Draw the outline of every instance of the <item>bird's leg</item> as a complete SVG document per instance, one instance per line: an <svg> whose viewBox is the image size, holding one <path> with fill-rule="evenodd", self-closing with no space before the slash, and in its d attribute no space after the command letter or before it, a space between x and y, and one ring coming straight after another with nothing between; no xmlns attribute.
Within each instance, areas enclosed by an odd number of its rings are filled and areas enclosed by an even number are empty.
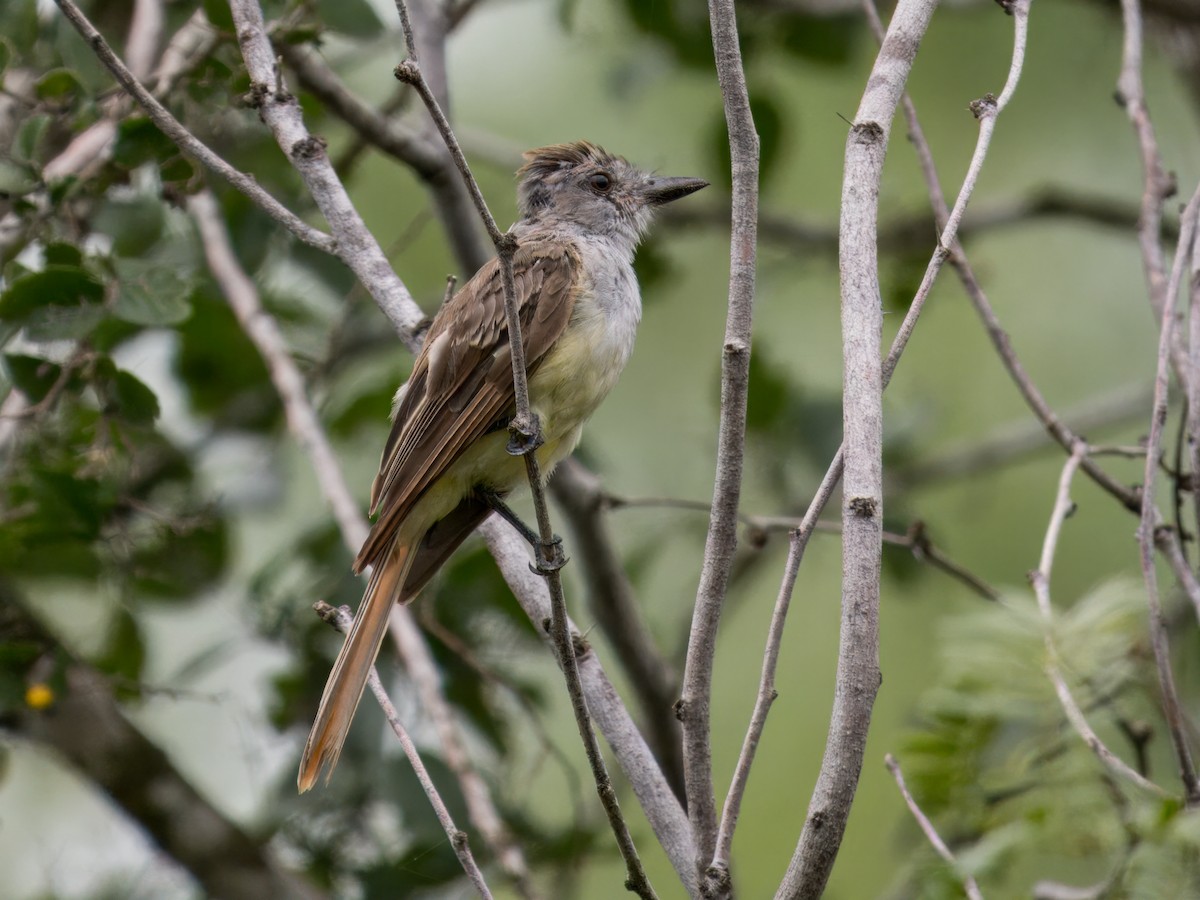
<svg viewBox="0 0 1200 900"><path fill-rule="evenodd" d="M519 517L497 492L483 487L477 487L476 491L481 500L490 508L513 527L533 548L535 555L535 563L531 565L531 569L539 574L546 575L563 567L567 561L562 549L562 539L557 535L552 536L550 541L543 541L540 535L523 522Z"/></svg>

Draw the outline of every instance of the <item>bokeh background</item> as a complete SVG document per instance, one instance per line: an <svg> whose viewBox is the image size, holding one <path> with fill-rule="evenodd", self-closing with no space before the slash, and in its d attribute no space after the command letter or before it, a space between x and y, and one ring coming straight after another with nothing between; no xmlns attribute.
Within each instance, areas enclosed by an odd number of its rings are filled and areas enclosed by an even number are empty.
<svg viewBox="0 0 1200 900"><path fill-rule="evenodd" d="M114 545L138 535L98 533L95 564L57 567L5 518L2 571L65 649L120 674L127 714L215 806L348 895L467 897L417 791L369 705L331 791L293 797L294 765L334 643L307 609L316 598L353 602L358 593L306 460L288 436L252 348L238 337L187 236L179 238L188 309L179 321L135 327L108 340L115 363L154 391L161 411L151 428L187 461L172 502L214 523L194 548L197 575L155 591ZM664 0L603 4L545 0L484 0L448 37L453 121L499 222L514 218L512 173L524 148L585 137L661 173L705 176L715 185L661 221L639 261L646 309L635 355L621 383L588 427L580 453L615 496L707 500L711 495L728 262L723 118L702 5ZM966 228L966 249L1017 350L1057 411L1086 411L1092 439L1134 444L1147 428L1156 339L1132 220L1113 226L1066 212L987 227L985 219L1050 190L1136 212L1142 180L1132 130L1113 96L1123 38L1115 3L1038 0L1021 88L1001 118ZM818 238L793 240L764 227L759 254L751 415L743 510L761 515L800 515L839 439L840 348L836 248L819 236L836 231L844 140L875 51L860 14L808 15L804 3L756 1L740 8L748 79L763 146L762 215L803 225ZM997 437L1038 433L957 282L944 272L886 397L887 526L901 533L919 519L942 551L1025 608L1063 454L1043 443L958 477L944 463ZM451 650L435 643L482 767L556 897L620 897L624 870L601 825L558 675L548 653L515 618L487 556L473 544L420 604L535 702L538 727L499 688L476 684ZM965 647L996 625L995 606L898 548L885 549L881 661L884 674L859 792L828 897L954 896L953 881L932 863L881 760L917 752L929 710ZM216 182L241 255L313 379L313 393L354 488L365 498L387 428L388 397L412 361L342 269L294 246ZM88 780L16 730L0 742L0 897L193 897L196 885ZM837 649L840 555L836 535L817 534L804 560L787 629L774 704L736 835L734 872L742 898L770 897L795 846L825 742ZM991 2L957 2L938 11L908 83L948 192L954 195L976 141L969 102L1002 86L1011 56L1011 21ZM754 699L767 623L781 574L787 539L776 533L759 549L744 540L719 639L713 724L717 798L723 797ZM650 506L614 510L611 522L646 617L666 654L678 661L696 591L706 523L700 512ZM350 193L412 293L432 313L456 264L419 181L398 162L367 149L349 171ZM1105 583L1137 643L1140 602L1138 576L1134 518L1082 478L1055 568L1054 597L1064 609ZM87 253L143 258L188 231L186 214L162 200L163 175L135 164L84 196L95 212ZM235 102L243 75L228 48L175 108L276 192L299 197L298 185L255 117ZM960 821L968 860L1005 869L988 896L1025 896L1036 879L1098 883L1121 855L1094 835L1068 851L1037 838L1045 811L1021 814L1030 830L989 845ZM903 223L902 246L882 262L886 339L899 323L933 246L934 229L912 150L896 123L881 198L883 223ZM320 53L371 104L387 103L402 45L393 10L329 2L308 11L326 24ZM51 6L8 0L2 13L9 73L59 56L89 97L112 86ZM1196 105L1161 44L1149 43L1144 77L1164 159L1187 194L1200 172ZM683 893L631 797L624 803L660 897ZM335 160L354 143L346 129L306 97L310 126L327 137ZM400 710L427 745L432 737L404 673L390 672ZM1196 632L1175 631L1181 679L1194 707ZM100 28L119 45L129 7L92 3ZM567 567L568 600L581 627L591 624L576 566ZM1161 733L1150 742L1151 771L1170 784L1173 764ZM52 421L22 424L31 443L56 440ZM1010 698L1055 713L1050 692ZM1120 479L1139 480L1139 461L1112 462ZM178 26L194 4L167 3L169 22ZM62 402L96 406L84 389ZM42 353L36 340L4 352ZM25 478L14 456L4 477Z"/></svg>

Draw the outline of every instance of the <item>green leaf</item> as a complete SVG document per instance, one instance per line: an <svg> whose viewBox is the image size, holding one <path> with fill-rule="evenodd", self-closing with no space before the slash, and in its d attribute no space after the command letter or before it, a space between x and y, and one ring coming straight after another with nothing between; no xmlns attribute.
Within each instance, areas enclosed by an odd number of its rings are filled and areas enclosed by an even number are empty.
<svg viewBox="0 0 1200 900"><path fill-rule="evenodd" d="M44 259L47 266L62 266L81 267L83 262L82 252L75 245L65 242L54 242L46 246L44 250Z"/></svg>
<svg viewBox="0 0 1200 900"><path fill-rule="evenodd" d="M209 517L186 528L165 529L159 541L144 542L137 548L132 561L135 588L149 598L165 600L192 598L222 575L228 557L229 537L225 521L219 518Z"/></svg>
<svg viewBox="0 0 1200 900"><path fill-rule="evenodd" d="M24 319L40 308L50 306L77 306L88 303L97 303L103 299L104 288L92 275L80 267L71 265L47 265L43 270L22 275L11 282L10 286L0 296L0 320L17 321Z"/></svg>
<svg viewBox="0 0 1200 900"><path fill-rule="evenodd" d="M193 287L193 280L188 272L154 261L118 258L114 261L118 282L118 293L113 309L115 315L123 321L151 327L176 325L186 320L191 314L192 309L188 297Z"/></svg>
<svg viewBox="0 0 1200 900"><path fill-rule="evenodd" d="M90 336L102 322L108 318L108 313L102 304L84 304L79 306L48 306L33 310L22 324L26 337L33 341L78 340Z"/></svg>
<svg viewBox="0 0 1200 900"><path fill-rule="evenodd" d="M0 159L0 196L7 198L21 197L34 189L37 185L37 178L28 166L20 164L11 160Z"/></svg>
<svg viewBox="0 0 1200 900"><path fill-rule="evenodd" d="M188 391L192 407L197 412L222 417L228 424L243 428L262 429L276 422L279 411L278 396L273 389L261 357L225 303L204 291L192 294L193 315L178 327L181 339L179 351L175 358L176 371Z"/></svg>
<svg viewBox="0 0 1200 900"><path fill-rule="evenodd" d="M157 128L150 119L144 116L138 116L125 119L119 125L111 159L124 168L131 169L151 160L163 161L179 154L176 145Z"/></svg>
<svg viewBox="0 0 1200 900"><path fill-rule="evenodd" d="M153 391L135 376L124 370L117 372L113 382L111 396L119 415L131 424L140 425L149 425L159 416L160 408L157 399Z"/></svg>
<svg viewBox="0 0 1200 900"><path fill-rule="evenodd" d="M330 30L359 38L374 38L380 33L381 22L372 4L366 0L317 0L318 14L323 24Z"/></svg>
<svg viewBox="0 0 1200 900"><path fill-rule="evenodd" d="M5 354L3 358L5 369L13 384L33 403L41 401L61 375L61 366L47 360L35 357L16 354Z"/></svg>
<svg viewBox="0 0 1200 900"><path fill-rule="evenodd" d="M10 150L10 156L14 161L22 163L35 163L37 155L43 136L51 121L52 117L48 114L36 114L28 117L18 128Z"/></svg>
<svg viewBox="0 0 1200 900"><path fill-rule="evenodd" d="M131 257L143 255L157 242L162 235L165 219L164 205L158 196L139 195L130 197L116 198L108 197L93 220L93 229L110 235L113 239L113 252L119 256Z"/></svg>
<svg viewBox="0 0 1200 900"><path fill-rule="evenodd" d="M210 23L217 29L229 32L234 32L234 25L230 8L227 0L202 0L202 7Z"/></svg>
<svg viewBox="0 0 1200 900"><path fill-rule="evenodd" d="M57 68L46 72L37 82L35 86L35 94L41 100L61 105L67 105L74 102L84 93L84 88L77 75L69 69L63 68Z"/></svg>
<svg viewBox="0 0 1200 900"><path fill-rule="evenodd" d="M142 633L137 621L127 609L119 609L109 629L105 648L102 654L96 661L96 666L105 673L135 683L140 680L145 658L145 647ZM118 681L116 688L119 696L129 699L138 696L136 685L122 684Z"/></svg>
<svg viewBox="0 0 1200 900"><path fill-rule="evenodd" d="M195 174L195 168L187 158L181 155L176 155L175 157L163 162L160 167L160 176L163 182L168 183L189 181Z"/></svg>

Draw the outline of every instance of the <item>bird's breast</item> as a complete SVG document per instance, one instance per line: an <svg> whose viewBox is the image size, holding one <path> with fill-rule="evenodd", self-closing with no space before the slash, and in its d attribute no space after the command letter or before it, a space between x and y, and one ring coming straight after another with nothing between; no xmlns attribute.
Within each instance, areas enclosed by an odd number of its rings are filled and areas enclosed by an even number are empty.
<svg viewBox="0 0 1200 900"><path fill-rule="evenodd" d="M585 280L576 299L569 324L562 335L545 356L530 381L530 402L541 418L549 440L568 440L564 451L569 453L578 437L578 430L615 385L632 352L641 312L640 296L632 268L623 260L592 265L585 255L584 262Z"/></svg>

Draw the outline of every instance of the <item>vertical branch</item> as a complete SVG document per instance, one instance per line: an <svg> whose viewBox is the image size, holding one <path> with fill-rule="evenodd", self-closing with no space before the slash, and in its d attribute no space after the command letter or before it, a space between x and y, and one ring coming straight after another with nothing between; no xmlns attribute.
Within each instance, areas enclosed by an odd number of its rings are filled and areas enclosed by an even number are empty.
<svg viewBox="0 0 1200 900"><path fill-rule="evenodd" d="M936 6L936 0L900 0L869 80L846 144L839 240L842 303L844 466L842 620L834 704L825 754L799 842L776 897L781 898L816 897L822 894L841 842L861 769L871 712L880 681L878 654L878 611L882 540L882 320L876 240L879 191L891 122L918 49Z"/></svg>
<svg viewBox="0 0 1200 900"><path fill-rule="evenodd" d="M1191 249L1191 268L1189 283L1188 321L1189 325L1187 358L1188 378L1185 383L1187 404L1186 439L1188 445L1190 488L1195 519L1197 539L1200 539L1200 233L1198 233ZM1181 239L1176 252L1181 254L1184 248ZM1176 479L1182 479L1182 473L1176 472Z"/></svg>
<svg viewBox="0 0 1200 900"><path fill-rule="evenodd" d="M1156 321L1160 321L1168 304L1166 263L1160 240L1163 204L1176 188L1173 179L1164 171L1154 128L1145 100L1142 76L1143 32L1140 0L1121 0L1124 32L1121 69L1117 86L1117 99L1124 107L1135 133L1142 161L1143 175L1143 190L1138 225L1138 233L1151 305Z"/></svg>
<svg viewBox="0 0 1200 900"><path fill-rule="evenodd" d="M721 408L717 462L711 515L689 640L678 714L682 723L687 807L696 845L698 870L707 869L715 848L717 822L713 790L710 723L711 687L717 632L737 539L738 512L743 466L757 243L759 143L750 109L743 68L733 0L709 0L709 13L717 73L723 99L731 156L733 186L728 307L722 357ZM713 874L727 885L728 870Z"/></svg>
<svg viewBox="0 0 1200 900"><path fill-rule="evenodd" d="M1164 428L1168 413L1169 366L1176 317L1174 304L1184 272L1190 272L1198 216L1200 212L1200 187L1188 203L1181 220L1181 233L1161 312L1161 326L1156 371L1153 410L1147 442L1138 536L1142 571L1147 593L1150 621L1150 635L1158 672L1164 714L1171 736L1188 804L1200 803L1200 789L1185 730L1182 713L1171 667L1169 643L1159 596L1155 560L1155 531L1158 524L1155 506L1155 484Z"/></svg>

